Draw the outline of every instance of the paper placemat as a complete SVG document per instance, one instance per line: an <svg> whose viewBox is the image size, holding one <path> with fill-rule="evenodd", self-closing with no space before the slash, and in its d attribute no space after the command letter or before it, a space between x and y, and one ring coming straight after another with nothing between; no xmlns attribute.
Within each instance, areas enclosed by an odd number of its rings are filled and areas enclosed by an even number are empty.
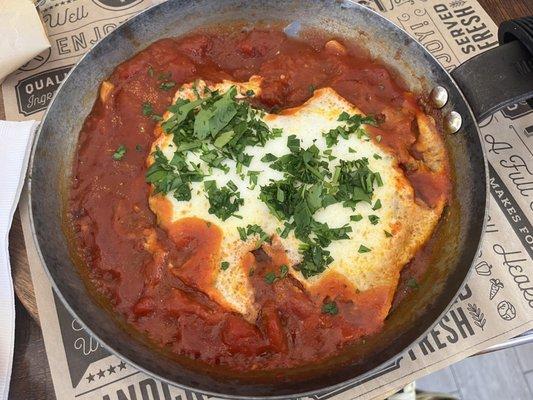
<svg viewBox="0 0 533 400"><path fill-rule="evenodd" d="M474 272L449 311L427 336L402 355L371 377L335 391L311 397L311 399L378 399L414 380L532 328L533 321L533 111L526 103L520 103L495 114L482 124L482 136L489 160L491 196L489 218L480 254L474 263ZM66 310L51 289L30 235L27 197L23 197L20 208L28 255L45 343L57 399L126 399L203 400L211 397L170 386L138 371L101 347L95 339L89 336ZM40 10L52 47L9 76L2 86L7 118L15 120L39 118L49 102L53 92L77 59L104 35L128 18L158 1L142 0L45 0ZM497 45L497 27L476 0L371 0L360 2L381 13L413 35L449 70L475 55Z"/></svg>

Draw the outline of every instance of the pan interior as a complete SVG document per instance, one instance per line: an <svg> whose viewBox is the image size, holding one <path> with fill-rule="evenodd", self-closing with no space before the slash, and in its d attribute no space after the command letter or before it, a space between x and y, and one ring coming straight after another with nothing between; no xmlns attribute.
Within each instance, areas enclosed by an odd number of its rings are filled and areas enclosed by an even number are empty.
<svg viewBox="0 0 533 400"><path fill-rule="evenodd" d="M47 271L60 298L83 325L113 351L149 373L175 384L211 393L220 393L230 397L251 396L260 398L292 395L340 385L355 384L383 364L395 361L400 353L427 331L452 302L467 274L476 252L483 225L486 196L485 166L477 128L467 104L451 78L426 51L404 32L372 11L351 2L327 1L217 1L199 0L194 2L171 0L150 9L124 24L103 40L81 60L64 82L53 101L43 121L33 157L31 171L31 209L36 239ZM158 354L121 328L114 319L92 300L70 257L69 245L62 228L63 201L79 132L84 119L90 112L99 84L120 63L160 38L178 36L204 26L229 21L245 21L251 23L299 23L304 28L319 29L329 34L358 42L398 74L410 90L416 93L427 93L436 84L449 88L450 100L442 112L456 110L462 114L464 123L459 134L446 136L455 184L455 193L436 234L437 247L431 258L431 268L416 294L405 299L389 317L382 333L368 340L364 346L348 349L340 355L321 364L283 372L283 379L271 373L230 376L217 369L206 370L184 360L180 362Z"/></svg>

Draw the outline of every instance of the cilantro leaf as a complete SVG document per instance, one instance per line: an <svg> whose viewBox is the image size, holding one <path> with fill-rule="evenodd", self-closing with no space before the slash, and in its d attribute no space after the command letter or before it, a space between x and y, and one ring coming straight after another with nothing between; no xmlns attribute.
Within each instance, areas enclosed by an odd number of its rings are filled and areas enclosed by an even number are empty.
<svg viewBox="0 0 533 400"><path fill-rule="evenodd" d="M268 284L272 284L278 279L275 273L273 272L268 272L265 276L264 278L266 283Z"/></svg>
<svg viewBox="0 0 533 400"><path fill-rule="evenodd" d="M303 261L297 267L298 269L306 279L312 276L317 275L325 271L326 267L334 260L330 255L330 252L315 244L305 245L303 252Z"/></svg>
<svg viewBox="0 0 533 400"><path fill-rule="evenodd" d="M337 315L339 311L338 308L338 307L335 301L328 301L322 305L322 310L321 308L322 313L327 314L333 315Z"/></svg>
<svg viewBox="0 0 533 400"><path fill-rule="evenodd" d="M153 113L153 108L151 103L149 102L144 102L142 106L142 114L145 116L151 116Z"/></svg>
<svg viewBox="0 0 533 400"><path fill-rule="evenodd" d="M124 145L120 145L113 154L112 157L115 160L120 160L123 158L127 151L126 147Z"/></svg>
<svg viewBox="0 0 533 400"><path fill-rule="evenodd" d="M197 138L201 140L206 138L209 134L214 137L230 122L237 112L236 104L234 100L236 93L236 89L233 85L222 97L214 102L210 107L202 108L196 116L194 124L194 133Z"/></svg>
<svg viewBox="0 0 533 400"><path fill-rule="evenodd" d="M244 200L242 199L237 191L227 186L220 188L217 187L216 182L212 181L204 181L204 186L206 190L210 206L208 212L215 215L223 221L234 215L238 210L240 206L244 204Z"/></svg>
<svg viewBox="0 0 533 400"><path fill-rule="evenodd" d="M366 253L371 251L371 249L361 244L358 251L360 253Z"/></svg>
<svg viewBox="0 0 533 400"><path fill-rule="evenodd" d="M338 126L323 134L326 139L327 146L330 147L338 143L340 137L347 140L351 134L355 133L360 140L363 137L369 137L361 126L364 124L376 125L376 120L370 116L364 116L359 114L355 114L351 116L347 112L342 112L338 118L338 122L345 122L345 124Z"/></svg>
<svg viewBox="0 0 533 400"><path fill-rule="evenodd" d="M368 218L372 225L377 225L375 224L379 223L379 219L380 220L379 216L375 215L371 214L373 215L369 215Z"/></svg>

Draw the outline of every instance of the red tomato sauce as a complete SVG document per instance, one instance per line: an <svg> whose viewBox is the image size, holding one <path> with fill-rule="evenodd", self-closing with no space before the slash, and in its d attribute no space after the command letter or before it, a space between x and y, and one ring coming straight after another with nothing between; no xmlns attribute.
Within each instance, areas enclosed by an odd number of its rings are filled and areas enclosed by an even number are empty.
<svg viewBox="0 0 533 400"><path fill-rule="evenodd" d="M405 92L385 67L356 49L324 46L325 40L296 41L275 30L254 31L231 34L200 33L181 38L160 40L117 67L107 80L113 85L106 102L97 100L81 131L69 196L68 217L75 243L75 252L81 260L89 284L108 305L134 329L145 334L154 345L214 365L223 364L237 370L291 367L317 361L336 354L345 344L379 331L384 319L375 308L387 294L385 289L376 288L361 294L345 292L350 290L340 278L326 283L338 287L338 315L326 315L295 279L289 278L266 284L264 278L266 272L275 270L284 260L274 246L248 254L246 261L260 313L255 323L248 322L240 315L227 310L210 297L209 278L221 239L219 229L194 219L171 233L160 227L148 205L149 187L145 180L146 160L154 135L156 122L142 112L142 104L150 101L156 114L162 114L169 105L179 85L200 78L210 81L225 79L247 81L252 74L264 77L261 95L253 102L268 110L279 110L300 105L311 96L314 88L330 86L364 112L381 117L380 131L385 132L384 143L408 159L410 147L416 140L416 132L412 128L416 112L420 109L413 97ZM449 183L416 174L411 183L428 200L446 191ZM122 159L114 161L113 154L122 144L127 150ZM160 87L165 81L175 85L168 91Z"/></svg>

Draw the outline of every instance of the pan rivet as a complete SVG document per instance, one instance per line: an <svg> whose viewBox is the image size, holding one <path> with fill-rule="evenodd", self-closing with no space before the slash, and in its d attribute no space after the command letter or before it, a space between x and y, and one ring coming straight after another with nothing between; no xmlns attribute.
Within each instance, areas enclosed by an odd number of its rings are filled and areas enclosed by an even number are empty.
<svg viewBox="0 0 533 400"><path fill-rule="evenodd" d="M444 126L447 132L452 134L457 132L461 127L462 123L462 119L461 115L457 112L456 111L452 111L445 117L444 122Z"/></svg>
<svg viewBox="0 0 533 400"><path fill-rule="evenodd" d="M432 102L434 106L440 109L440 108L444 107L448 100L448 93L446 89L441 86L437 86L432 89L430 96Z"/></svg>

